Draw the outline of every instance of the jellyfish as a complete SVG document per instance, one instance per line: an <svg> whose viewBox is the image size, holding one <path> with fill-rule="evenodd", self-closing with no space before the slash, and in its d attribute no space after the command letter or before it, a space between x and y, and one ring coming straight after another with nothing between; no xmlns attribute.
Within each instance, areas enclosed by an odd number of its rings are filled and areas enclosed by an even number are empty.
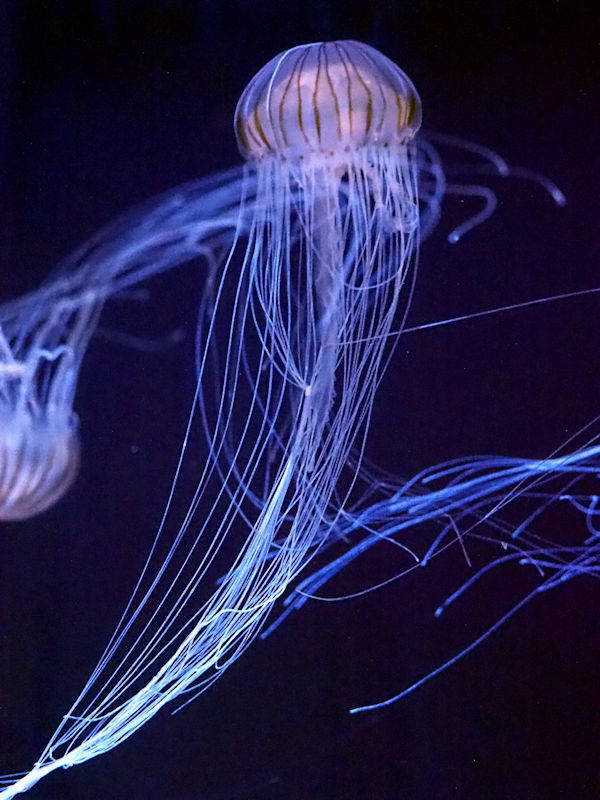
<svg viewBox="0 0 600 800"><path fill-rule="evenodd" d="M170 522L177 481L162 525L138 584L96 669L34 768L1 794L6 798L25 790L50 771L77 764L114 747L173 699L198 695L239 656L257 634L269 610L326 535L327 520L353 491L360 460L351 458L351 450L365 440L373 397L391 346L390 334L399 302L407 304L412 287L419 220L415 135L421 122L420 100L410 80L398 67L374 49L355 42L336 42L298 47L273 59L252 80L237 106L235 129L241 152L252 164L242 190L240 218L248 220L246 236L236 225L232 246L219 275L209 281L203 306L211 312L206 336L198 338L198 386L213 385L212 399L197 390L182 455L199 425L210 449L187 512L164 553L162 533ZM218 568L218 588L202 599L205 584L222 559L225 540L242 537L238 555L228 569ZM161 252L161 231L154 242L144 221L144 257L153 257L152 244ZM181 252L181 228L171 231L167 220L167 240L178 237L177 252ZM132 255L120 240L116 252L131 264ZM124 234L136 248L136 227ZM87 313L81 323L90 331ZM117 284L124 272L116 267ZM60 354L55 344L49 356Z"/></svg>
<svg viewBox="0 0 600 800"><path fill-rule="evenodd" d="M540 570L564 561L565 553L528 537L529 521L507 533L495 519L507 500L535 492L555 476L584 478L598 468L593 446L545 460L475 459L437 466L404 483L379 472L366 461L365 448L376 391L404 326L414 287L419 245L439 220L442 196L449 191L436 149L425 139L416 138L422 120L419 95L407 75L378 51L356 41L303 45L276 56L254 77L240 98L235 117L235 134L247 167L173 192L115 223L79 252L37 298L45 308L65 308L74 315L53 340L42 339L36 355L53 366L80 341L78 366L104 301L147 277L198 257L206 267L196 343L196 387L165 512L139 578L99 662L31 771L9 777L0 799L26 791L51 771L80 764L119 745L165 706L182 707L209 688L260 634L272 631L265 623L275 604L322 555L328 561L297 586L287 605L296 609L344 566L380 541L395 541L412 557L400 538L404 529L434 520L438 533L417 562L422 565L463 535L503 531L517 553ZM485 189L468 187L462 191L483 197L484 209L449 234L454 242L492 213L493 195ZM575 553L556 581L591 569L588 550ZM0 322L25 319L28 298L3 308ZM563 495L593 522L594 501L568 492ZM502 174L503 162L474 145L470 148ZM190 495L185 490L183 476L193 468L196 482ZM558 493L540 494L542 509ZM350 544L344 556L332 555L337 546ZM69 403L78 373L71 369ZM8 337L7 362L16 347Z"/></svg>
<svg viewBox="0 0 600 800"><path fill-rule="evenodd" d="M154 274L195 257L209 256L214 261L220 251L219 237L228 236L227 231L243 223L237 214L241 177L238 169L169 192L109 225L63 262L38 290L0 305L0 520L22 520L39 514L51 507L67 492L77 475L80 456L78 421L73 405L81 364L106 300L125 291L149 273Z"/></svg>

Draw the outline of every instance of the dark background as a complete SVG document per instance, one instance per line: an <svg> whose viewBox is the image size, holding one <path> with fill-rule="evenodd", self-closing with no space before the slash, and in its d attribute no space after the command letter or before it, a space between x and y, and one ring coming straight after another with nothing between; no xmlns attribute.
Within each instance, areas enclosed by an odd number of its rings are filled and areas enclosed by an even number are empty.
<svg viewBox="0 0 600 800"><path fill-rule="evenodd" d="M3 297L33 287L58 259L120 211L156 192L239 162L231 126L236 99L253 73L276 53L292 45L320 39L357 38L378 47L407 71L421 93L426 127L486 143L512 162L552 176L568 197L567 207L558 210L539 187L517 179L496 184L500 208L493 218L455 247L444 237L472 206L448 202L440 229L423 248L412 324L598 285L598 31L579 3L358 2L36 2L4 3L0 11L3 137L0 158L0 290ZM369 715L348 716L348 707L392 695L460 649L523 594L519 576L508 570L437 621L433 610L469 574L461 560L451 556L396 584L351 602L310 604L264 643L256 643L204 697L173 718L164 712L119 748L76 769L52 775L29 794L39 800L158 798L178 800L408 798L596 799L600 794L598 678L597 585L583 579L537 599L477 651L400 703ZM68 497L49 513L27 524L2 526L2 698L0 712L1 767L8 771L30 767L95 663L134 580L162 511L191 396L194 310L200 291L197 272L182 270L154 283L149 301L118 304L107 312L103 329L164 340L176 329L186 334L181 344L154 354L95 341L84 364L76 406L82 420L83 462L81 477ZM405 475L449 457L485 452L543 457L597 413L598 300L589 296L405 336L377 400L370 451L372 458ZM356 565L330 589L336 594L363 588L395 572L387 552ZM556 514L546 532L561 539L566 522Z"/></svg>

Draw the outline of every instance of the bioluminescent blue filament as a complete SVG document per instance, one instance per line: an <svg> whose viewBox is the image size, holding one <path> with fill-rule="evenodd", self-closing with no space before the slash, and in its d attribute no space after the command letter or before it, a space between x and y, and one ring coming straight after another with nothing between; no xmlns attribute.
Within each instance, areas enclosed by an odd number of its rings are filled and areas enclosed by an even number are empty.
<svg viewBox="0 0 600 800"><path fill-rule="evenodd" d="M600 538L598 497L590 492L589 483L595 486L600 465L600 434L594 433L580 448L540 460L494 456L463 458L427 469L405 483L395 486L393 481L380 482L376 491L382 499L337 518L335 536L330 536L329 545L337 539L346 542L346 551L303 580L285 600L284 610L262 634L262 639L271 634L292 611L300 609L309 599L321 598L321 590L333 577L375 545L394 545L408 561L406 566L398 567L386 583L396 580L417 568L425 568L431 559L451 547L463 549L473 543L485 543L489 552L485 566L473 570L471 577L445 600L436 612L437 616L491 570L512 563L537 573L534 588L498 618L493 619L485 630L457 654L398 694L379 702L353 709L353 713L385 706L403 697L471 651L535 595L549 590L575 577L597 576L600 571ZM562 544L559 530L552 541L535 534L535 521L549 513L558 503L567 504L585 515L588 536L575 544ZM406 545L406 534L410 529L434 522L440 530L436 537L422 540L419 553ZM517 524L503 520L503 512L525 500L534 500L534 509ZM356 592L355 597L371 589ZM597 419L589 427L597 427Z"/></svg>

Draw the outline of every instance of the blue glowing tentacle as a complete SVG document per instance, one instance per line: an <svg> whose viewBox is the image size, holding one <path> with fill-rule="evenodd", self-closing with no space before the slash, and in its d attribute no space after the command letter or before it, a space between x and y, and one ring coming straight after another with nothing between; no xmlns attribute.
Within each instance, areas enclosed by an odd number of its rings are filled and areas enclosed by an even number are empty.
<svg viewBox="0 0 600 800"><path fill-rule="evenodd" d="M429 521L439 521L448 515L455 523L446 525L429 546L419 563L423 568L441 548L442 542L451 532L456 534L456 523L463 515L475 520L462 535L474 535L476 527L496 525L495 515L506 505L508 497L512 503L520 497L535 496L532 490L538 481L563 476L570 476L569 483L558 492L546 494L534 512L518 525L499 529L503 538L488 540L502 543L513 550L508 556L495 560L481 569L447 600L448 604L499 563L524 557L523 563L548 567L552 563L554 569L561 570L561 581L582 574L592 574L596 567L594 554L595 536L584 544L583 552L590 558L582 567L577 559L581 549L543 543L529 537L529 529L533 521L547 510L553 501L567 499L586 515L586 525L591 526L590 518L597 512L593 496L586 503L572 497L571 488L585 474L596 475L600 467L600 445L593 444L572 453L543 460L511 459L498 457L472 458L452 462L420 473L391 496L359 511L338 518L335 534L338 539L347 539L355 532L363 530L369 532L357 544L303 580L285 600L283 611L262 634L263 638L272 633L293 610L298 610L338 573L376 544L389 540L391 536ZM413 488L424 487L448 477L452 479L441 488L413 493ZM514 548L515 537L527 536L520 547ZM563 560L542 561L552 552ZM489 538L478 533L478 538Z"/></svg>

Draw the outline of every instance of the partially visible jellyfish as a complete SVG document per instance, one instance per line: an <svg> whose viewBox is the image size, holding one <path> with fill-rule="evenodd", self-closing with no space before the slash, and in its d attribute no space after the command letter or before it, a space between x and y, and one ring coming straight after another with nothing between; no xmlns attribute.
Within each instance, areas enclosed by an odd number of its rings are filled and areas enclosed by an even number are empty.
<svg viewBox="0 0 600 800"><path fill-rule="evenodd" d="M79 448L76 417L72 411L74 381L69 379L78 369L73 363L67 365L62 346L52 349L40 347L36 354L36 362L20 361L9 341L1 334L0 345L3 351L0 409L0 519L5 520L21 520L43 512L61 498L71 485L77 473L79 458ZM47 371L55 374L46 376Z"/></svg>
<svg viewBox="0 0 600 800"><path fill-rule="evenodd" d="M181 187L124 216L95 236L63 263L41 288L32 293L0 305L0 521L21 520L37 515L54 505L70 487L78 471L79 461L78 419L72 408L81 364L105 301L144 278L195 257L208 256L211 264L218 255L222 236L229 242L232 231L244 223L238 213L241 185L241 170L232 171ZM246 192L253 189L247 182Z"/></svg>
<svg viewBox="0 0 600 800"><path fill-rule="evenodd" d="M308 45L287 51L270 61L252 80L237 106L235 128L240 149L249 162L242 178L236 171L195 193L194 187L176 191L118 223L77 255L82 267L67 266L67 279L80 275L75 306L84 329L83 350L95 323L95 315L105 298L152 274L201 255L208 266L197 338L197 387L166 511L133 593L96 668L30 773L12 777L0 798L11 798L59 767L67 768L114 748L174 699L184 706L211 685L263 629L270 610L320 552L358 533L362 540L299 587L312 593L360 552L414 524L433 519L441 530L422 561L460 537L459 528L466 519L494 527L496 511L532 477L538 482L573 469L579 478L592 470L597 450L581 450L559 462L489 461L447 465L403 484L376 477L363 458L374 396L405 320L414 284L419 239L436 224L446 186L439 160L431 144L414 140L421 123L420 100L412 83L398 67L371 47L350 41ZM193 496L187 498L180 479L202 446L209 453L198 469ZM485 208L453 232L454 241L489 214L493 198L486 190L470 187L486 201ZM71 339L56 339L37 348L52 365L69 350ZM556 554L533 543L529 555L540 569ZM441 479L444 488L433 492L427 483ZM582 499L579 506L590 517L593 508ZM502 171L502 162L478 149ZM107 276L98 265L113 265ZM11 317L3 307L0 323ZM35 295L46 304L51 294ZM301 604L293 594L290 609ZM71 402L76 370L69 385Z"/></svg>

